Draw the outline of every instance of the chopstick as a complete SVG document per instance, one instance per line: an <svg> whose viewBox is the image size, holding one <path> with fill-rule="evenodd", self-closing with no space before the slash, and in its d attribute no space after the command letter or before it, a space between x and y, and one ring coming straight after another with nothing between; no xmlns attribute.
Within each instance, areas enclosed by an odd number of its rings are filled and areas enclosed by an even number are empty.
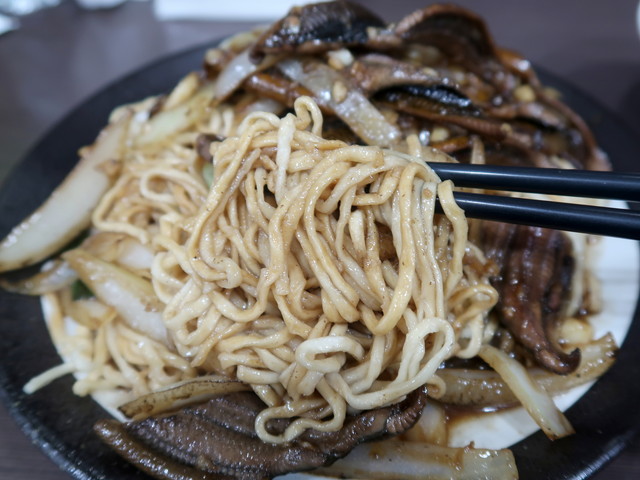
<svg viewBox="0 0 640 480"><path fill-rule="evenodd" d="M489 220L584 233L640 240L640 213L621 209L536 200L494 195L454 192L456 203L464 210L467 217Z"/></svg>
<svg viewBox="0 0 640 480"><path fill-rule="evenodd" d="M553 168L542 168L499 166L490 165L430 162L429 166L436 172L441 179L451 179L456 186L520 192L552 194L566 196L572 196L633 201L640 201L640 173L621 173L606 171L576 170Z"/></svg>
<svg viewBox="0 0 640 480"><path fill-rule="evenodd" d="M430 167L444 180L451 179L457 187L468 187L504 191L552 194L556 195L623 200L640 202L640 174L558 169L439 163L429 163ZM455 191L454 197L458 205L464 210L467 217L570 231L632 239L640 239L640 213L623 209L519 198L502 195L481 194Z"/></svg>

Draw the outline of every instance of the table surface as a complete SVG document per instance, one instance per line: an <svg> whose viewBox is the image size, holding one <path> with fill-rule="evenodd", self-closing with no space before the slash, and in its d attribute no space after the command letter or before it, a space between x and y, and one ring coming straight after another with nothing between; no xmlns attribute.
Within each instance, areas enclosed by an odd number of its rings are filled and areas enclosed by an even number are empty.
<svg viewBox="0 0 640 480"><path fill-rule="evenodd" d="M44 10L21 19L21 29L0 37L0 181L42 135L70 110L91 94L127 73L162 56L250 27L253 23L198 21L156 21L150 2L130 2L112 10L88 11L80 9L74 2L64 1L60 6ZM568 81L600 101L603 105L623 119L636 134L640 134L640 39L636 22L637 1L623 0L608 2L597 0L539 0L535 2L518 2L457 0L456 3L473 8L486 19L498 43L521 52L536 64ZM63 480L71 477L62 471L22 434L4 408L0 405L0 478L7 480ZM626 480L640 478L640 439L635 439L630 447L592 478ZM392 2L380 0L367 2L371 8L391 21L424 5L425 1L396 0Z"/></svg>

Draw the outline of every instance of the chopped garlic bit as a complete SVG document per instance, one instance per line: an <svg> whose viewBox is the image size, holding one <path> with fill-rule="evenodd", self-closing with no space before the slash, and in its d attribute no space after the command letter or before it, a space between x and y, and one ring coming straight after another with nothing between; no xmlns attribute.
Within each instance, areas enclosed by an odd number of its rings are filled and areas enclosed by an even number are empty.
<svg viewBox="0 0 640 480"><path fill-rule="evenodd" d="M430 67L423 67L421 71L427 75L434 76L434 77L438 76L438 72L434 69Z"/></svg>
<svg viewBox="0 0 640 480"><path fill-rule="evenodd" d="M588 343L593 339L594 334L592 325L587 321L577 318L571 317L564 320L560 327L559 335L561 343L568 344L573 346L578 345L583 345Z"/></svg>
<svg viewBox="0 0 640 480"><path fill-rule="evenodd" d="M300 30L300 21L299 17L291 16L286 18L285 23L285 29L287 33L294 34L298 34Z"/></svg>
<svg viewBox="0 0 640 480"><path fill-rule="evenodd" d="M329 66L336 70L340 70L352 64L354 60L353 56L349 50L344 48L337 50L331 51L327 53L328 61Z"/></svg>
<svg viewBox="0 0 640 480"><path fill-rule="evenodd" d="M443 127L437 126L433 128L433 129L430 136L430 142L435 143L447 140L449 137L449 130Z"/></svg>
<svg viewBox="0 0 640 480"><path fill-rule="evenodd" d="M518 101L526 103L530 103L535 101L536 97L535 93L533 89L530 85L521 85L514 89L514 96Z"/></svg>
<svg viewBox="0 0 640 480"><path fill-rule="evenodd" d="M335 101L339 103L343 102L346 99L348 91L346 86L342 81L337 81L333 84L332 91L332 96Z"/></svg>

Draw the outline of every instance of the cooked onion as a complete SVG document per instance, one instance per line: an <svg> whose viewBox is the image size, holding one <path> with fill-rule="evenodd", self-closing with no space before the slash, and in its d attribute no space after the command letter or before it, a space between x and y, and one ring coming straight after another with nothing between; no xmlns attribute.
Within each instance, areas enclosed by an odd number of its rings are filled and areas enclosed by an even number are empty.
<svg viewBox="0 0 640 480"><path fill-rule="evenodd" d="M200 118L214 96L214 84L210 82L205 83L187 100L183 98L183 103L166 110L160 112L149 120L146 125L146 130L140 135L136 137L135 142L138 146L143 146L165 141L180 132L188 128Z"/></svg>
<svg viewBox="0 0 640 480"><path fill-rule="evenodd" d="M493 368L501 376L536 423L550 439L557 439L574 433L573 428L562 412L556 407L548 393L544 390L534 381L529 376L523 365L500 350L489 345L485 345L481 348L479 356Z"/></svg>
<svg viewBox="0 0 640 480"><path fill-rule="evenodd" d="M225 67L217 77L214 93L216 98L220 100L224 99L240 86L241 83L250 75L254 73L258 70L258 66L250 60L250 50L248 49L235 57Z"/></svg>
<svg viewBox="0 0 640 480"><path fill-rule="evenodd" d="M326 65L310 60L304 62L296 59L288 59L279 63L278 67L291 79L297 81L312 92L320 105L328 107L332 110L365 142L370 145L391 146L400 140L401 134L397 126L390 123L382 114L358 89L350 88L347 81L337 71Z"/></svg>
<svg viewBox="0 0 640 480"><path fill-rule="evenodd" d="M77 273L80 277L102 302L113 307L131 327L166 345L171 345L166 329L162 320L162 305L156 296L149 281L137 276L125 269L104 261L80 249L76 249L65 253L63 257Z"/></svg>
<svg viewBox="0 0 640 480"><path fill-rule="evenodd" d="M511 406L518 403L518 399L501 376L492 370L478 370L456 369L441 369L439 375L446 385L445 393L437 400L447 404L479 408ZM618 348L612 335L608 334L586 345L581 348L582 355L580 365L576 371L564 376L556 375L540 369L530 370L528 375L550 395L555 395L597 379L608 370L615 360L615 355Z"/></svg>
<svg viewBox="0 0 640 480"><path fill-rule="evenodd" d="M53 261L46 269L28 278L15 281L11 281L7 279L0 279L0 287L12 292L27 295L41 295L58 290L71 284L77 277L77 273L64 261L58 259Z"/></svg>
<svg viewBox="0 0 640 480"><path fill-rule="evenodd" d="M169 388L157 391L140 397L119 407L121 413L134 420L139 420L145 418L190 404L202 402L213 397L247 390L251 388L246 384L218 376L206 376L182 382Z"/></svg>
<svg viewBox="0 0 640 480"><path fill-rule="evenodd" d="M125 139L131 115L127 114L104 129L93 146L82 150L80 161L65 179L39 208L12 230L0 244L0 272L19 268L33 264L45 258L61 248L88 226L92 211L109 186L110 178L97 167L110 160L118 159Z"/></svg>
<svg viewBox="0 0 640 480"><path fill-rule="evenodd" d="M340 478L365 478L375 480L423 480L427 478L431 480L468 480L489 479L502 480L517 479L518 475L514 457L509 450L474 449L470 447L452 448L422 443L391 441L366 443L357 447L346 457L328 467L317 470L322 474L327 474Z"/></svg>

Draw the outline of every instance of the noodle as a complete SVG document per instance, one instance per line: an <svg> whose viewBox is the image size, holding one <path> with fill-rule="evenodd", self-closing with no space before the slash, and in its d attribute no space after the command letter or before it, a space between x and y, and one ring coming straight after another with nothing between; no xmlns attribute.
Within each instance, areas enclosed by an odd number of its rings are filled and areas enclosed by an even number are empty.
<svg viewBox="0 0 640 480"><path fill-rule="evenodd" d="M350 145L322 138L322 116L317 105L308 96L297 99L293 112L283 118L261 111L231 121L228 108L220 104L186 139L215 125L231 135L224 141L212 144L214 179L208 194L202 179L202 163L193 149L180 145L128 150L119 177L92 214L95 231L120 232L153 250L152 265L140 274L149 279L162 306L162 320L173 342L168 348L132 330L119 315L97 328L86 375L78 381L76 392L87 393L106 388L125 388L137 395L201 374L219 373L249 384L268 407L257 417L256 432L265 442L288 442L308 428L329 432L340 429L348 410L365 410L395 403L417 388L427 384L433 397L444 388L436 372L443 361L453 356L474 357L485 339L486 315L498 299L486 276L470 267L487 263L479 250L468 243L466 218L453 199L451 182L442 182L422 161L396 151ZM272 435L265 426L273 418L293 419L281 435ZM434 215L438 200L445 215Z"/></svg>

